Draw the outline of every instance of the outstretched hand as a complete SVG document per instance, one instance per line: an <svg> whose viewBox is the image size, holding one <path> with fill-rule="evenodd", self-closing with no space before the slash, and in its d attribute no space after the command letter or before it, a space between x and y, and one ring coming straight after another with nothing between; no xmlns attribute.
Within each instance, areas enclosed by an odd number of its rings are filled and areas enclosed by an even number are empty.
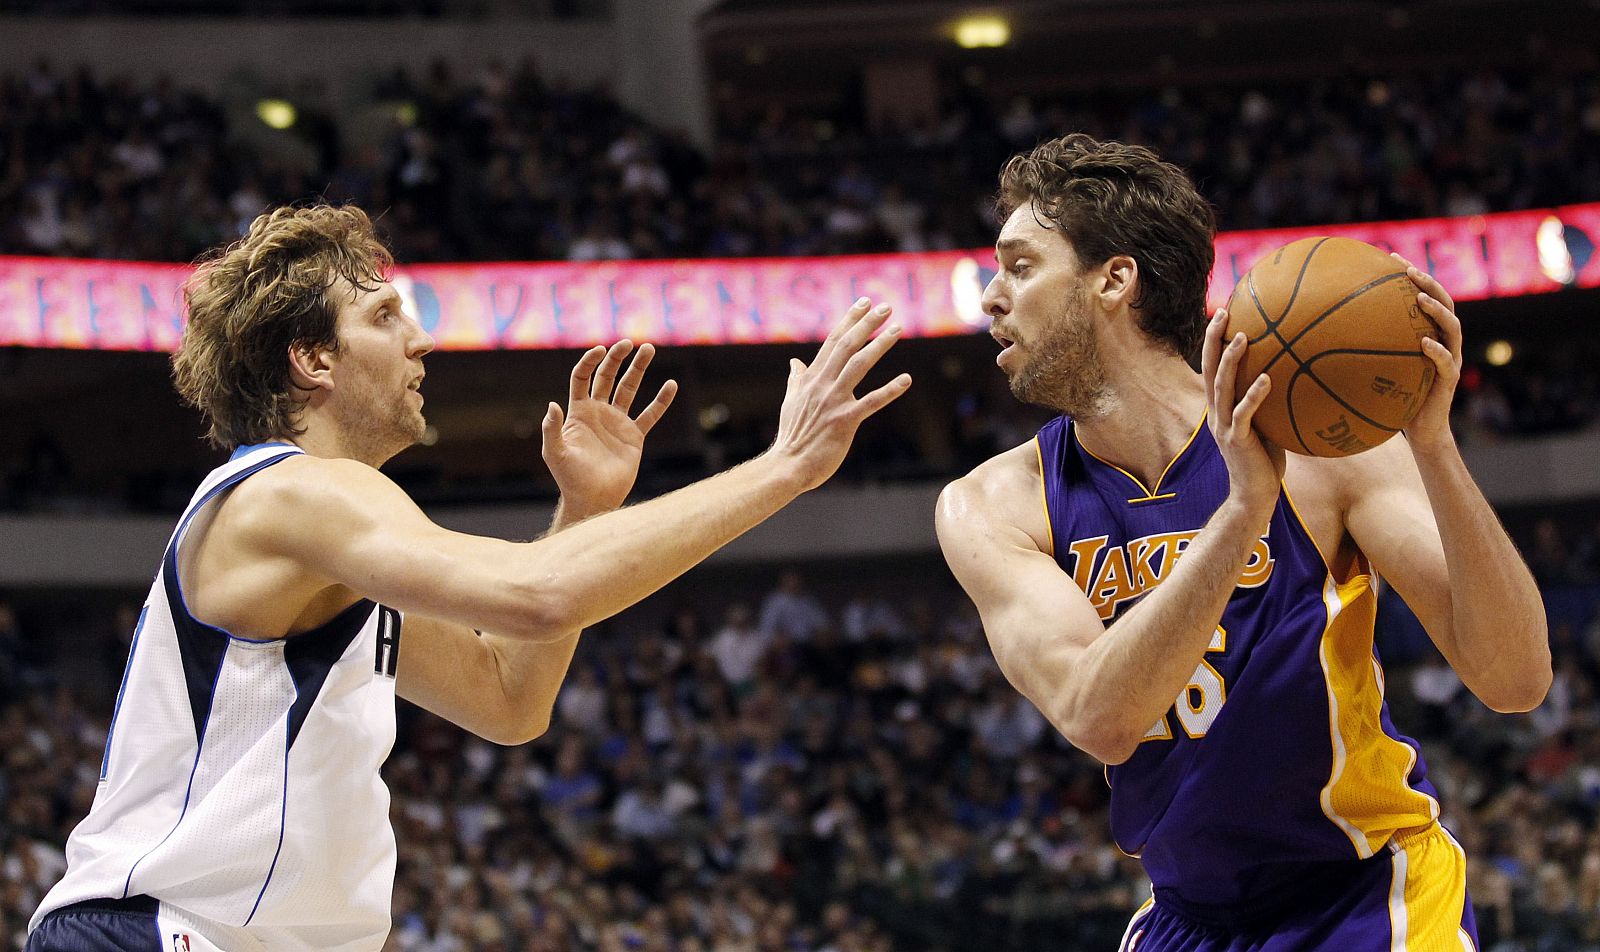
<svg viewBox="0 0 1600 952"><path fill-rule="evenodd" d="M911 383L911 375L903 373L859 399L853 394L868 372L899 339L901 328L892 324L874 336L892 311L886 303L873 308L865 296L854 303L827 336L811 364L791 359L787 390L780 413L779 428L771 452L788 458L798 467L796 473L805 489L815 488L832 475L841 464L861 423L906 392Z"/></svg>
<svg viewBox="0 0 1600 952"><path fill-rule="evenodd" d="M1208 404L1208 424L1227 465L1230 481L1230 496L1244 504L1270 513L1279 495L1286 464L1285 450L1262 438L1253 427L1254 416L1270 392L1272 381L1265 373L1247 384L1242 396L1238 394L1239 375L1247 346L1245 335L1241 332L1227 338L1228 316L1224 309L1217 309L1206 329L1202 353L1202 372Z"/></svg>
<svg viewBox="0 0 1600 952"><path fill-rule="evenodd" d="M596 346L583 354L571 373L568 407L564 413L560 405L552 401L542 422L542 455L560 489L565 519L576 520L615 509L624 503L637 477L645 438L673 401L679 387L673 379L665 382L654 399L635 418L628 415L656 350L651 343L642 345L618 383L618 374L634 345L627 338L608 347Z"/></svg>

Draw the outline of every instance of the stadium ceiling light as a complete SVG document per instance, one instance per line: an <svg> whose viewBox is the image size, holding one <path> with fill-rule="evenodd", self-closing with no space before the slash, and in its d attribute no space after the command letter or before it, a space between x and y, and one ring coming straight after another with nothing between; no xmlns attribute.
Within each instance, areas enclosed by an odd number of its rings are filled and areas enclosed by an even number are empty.
<svg viewBox="0 0 1600 952"><path fill-rule="evenodd" d="M1485 358L1490 365L1498 367L1504 366L1510 362L1514 355L1513 345L1508 341L1502 339L1493 341L1486 347Z"/></svg>
<svg viewBox="0 0 1600 952"><path fill-rule="evenodd" d="M1009 42L1011 30L1008 21L1001 17L990 15L977 15L964 18L956 23L954 31L956 42L962 47L968 49L1002 47Z"/></svg>
<svg viewBox="0 0 1600 952"><path fill-rule="evenodd" d="M291 128L297 120L297 111L293 104L283 99L268 98L257 101L255 110L257 117L268 127L281 130Z"/></svg>

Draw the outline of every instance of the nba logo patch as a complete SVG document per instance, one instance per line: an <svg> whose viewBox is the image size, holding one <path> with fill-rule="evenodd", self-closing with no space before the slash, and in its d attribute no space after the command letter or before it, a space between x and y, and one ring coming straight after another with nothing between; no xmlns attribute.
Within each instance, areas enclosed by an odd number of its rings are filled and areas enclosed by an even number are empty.
<svg viewBox="0 0 1600 952"><path fill-rule="evenodd" d="M174 933L172 936L171 952L191 952L191 945L190 936L185 933Z"/></svg>

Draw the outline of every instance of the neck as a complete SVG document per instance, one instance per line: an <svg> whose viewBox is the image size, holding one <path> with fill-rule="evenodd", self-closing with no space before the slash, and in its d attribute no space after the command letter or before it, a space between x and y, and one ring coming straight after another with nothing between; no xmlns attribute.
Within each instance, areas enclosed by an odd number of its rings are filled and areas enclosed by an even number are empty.
<svg viewBox="0 0 1600 952"><path fill-rule="evenodd" d="M1091 418L1076 421L1079 440L1088 451L1132 473L1147 487L1153 486L1172 461L1189 442L1207 407L1202 379L1180 357L1157 347L1142 345L1127 359L1117 359L1122 355L1106 354L1107 394L1106 411Z"/></svg>
<svg viewBox="0 0 1600 952"><path fill-rule="evenodd" d="M376 448L362 445L364 441L354 439L335 425L333 421L320 414L308 414L301 416L295 423L302 432L278 436L273 439L296 445L309 455L331 459L351 459L379 468L396 453L382 451Z"/></svg>

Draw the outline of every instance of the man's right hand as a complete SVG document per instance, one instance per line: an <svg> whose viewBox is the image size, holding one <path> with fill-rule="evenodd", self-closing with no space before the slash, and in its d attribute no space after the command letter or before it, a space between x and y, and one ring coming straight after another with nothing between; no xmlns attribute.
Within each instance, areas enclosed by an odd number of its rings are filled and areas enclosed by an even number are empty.
<svg viewBox="0 0 1600 952"><path fill-rule="evenodd" d="M1279 496L1286 463L1285 450L1263 439L1253 427L1253 419L1271 389L1271 379L1264 373L1248 383L1241 397L1237 394L1238 378L1247 347L1245 334L1239 333L1227 338L1228 314L1220 308L1207 326L1202 353L1202 371L1208 402L1208 422L1217 445L1226 463L1230 479L1230 499L1264 521L1269 518Z"/></svg>
<svg viewBox="0 0 1600 952"><path fill-rule="evenodd" d="M861 423L904 393L911 384L910 374L901 374L888 383L858 399L853 393L867 373L898 340L902 328L892 324L874 338L873 334L887 320L892 310L886 303L873 308L865 296L857 301L829 334L811 365L792 359L786 395L780 413L778 434L768 454L791 463L804 491L819 486L838 470Z"/></svg>

